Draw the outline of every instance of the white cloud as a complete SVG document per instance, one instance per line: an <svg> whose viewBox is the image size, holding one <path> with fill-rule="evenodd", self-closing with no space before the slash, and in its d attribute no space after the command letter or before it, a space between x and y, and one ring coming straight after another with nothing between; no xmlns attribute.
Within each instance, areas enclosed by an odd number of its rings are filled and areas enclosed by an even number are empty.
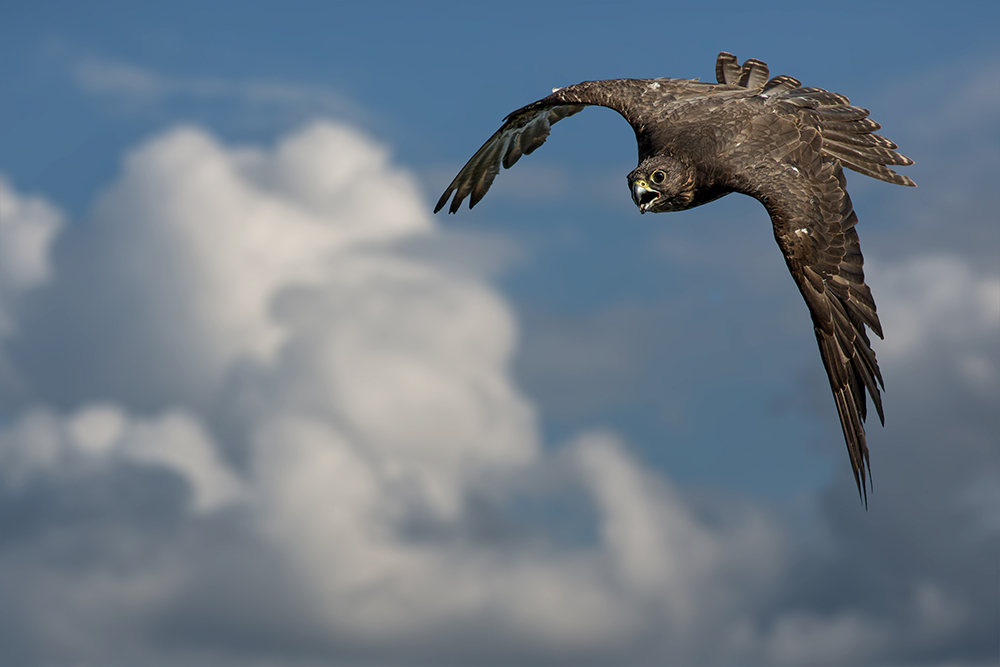
<svg viewBox="0 0 1000 667"><path fill-rule="evenodd" d="M279 291L295 285L320 285L348 250L420 236L430 230L428 214L412 177L389 164L386 150L343 126L316 124L289 137L271 151L226 149L201 130L181 127L148 142L127 156L122 176L99 199L88 223L67 233L61 284L36 313L35 330L50 333L70 328L78 334L55 346L28 345L13 361L12 369L32 379L11 399L31 406L35 392L71 405L97 395L126 397L150 410L160 402L210 400L236 361L267 363L278 350L286 333L269 311Z"/></svg>
<svg viewBox="0 0 1000 667"><path fill-rule="evenodd" d="M155 137L128 155L122 175L100 198L87 224L68 229L57 265L36 275L56 277L12 339L18 368L29 380L0 436L3 491L15 503L85 502L75 520L50 526L46 537L20 536L0 557L6 580L19 581L4 604L28 630L19 645L39 662L201 662L246 662L274 655L274 662L461 662L607 659L616 662L859 661L878 657L928 618L953 622L965 603L931 581L914 600L924 612L898 628L849 603L831 611L775 606L798 554L784 528L764 509L742 500L697 501L641 465L614 433L584 433L553 455L542 450L534 406L519 392L509 371L518 331L510 306L481 276L427 252L406 251L411 241L448 246L409 174L393 165L385 149L346 125L318 122L266 149L225 147L205 131L182 127ZM542 480L531 492L548 498L562 493L560 478L593 508L594 540L567 546L519 521L516 505L530 478ZM186 484L188 503L176 510L163 490L135 486L136 470L168 473ZM198 613L206 585L228 590L226 601ZM978 279L951 271L949 294L967 294ZM40 641L46 628L58 630L63 643L55 649ZM265 564L247 565L243 545L251 545ZM85 493L88 480L110 490L111 497ZM86 575L69 577L60 564L68 559ZM184 621L200 627L176 635Z"/></svg>
<svg viewBox="0 0 1000 667"><path fill-rule="evenodd" d="M16 327L16 309L18 300L22 294L43 284L52 278L52 270L50 256L51 246L64 224L62 214L53 206L40 197L25 196L14 189L4 176L0 174L0 338L11 334Z"/></svg>
<svg viewBox="0 0 1000 667"><path fill-rule="evenodd" d="M124 176L100 201L95 215L108 242L117 244L123 256L115 276L139 281L179 318L175 325L196 327L199 335L190 343L203 346L206 361L219 370L241 354L265 360L276 351L282 333L267 311L278 290L294 284L316 284L339 253L363 243L384 241L425 231L430 227L411 178L388 165L386 152L365 139L334 125L315 125L285 140L270 156L254 150L227 151L202 131L189 128L176 130L145 145L127 158Z"/></svg>
<svg viewBox="0 0 1000 667"><path fill-rule="evenodd" d="M45 409L31 410L11 427L0 433L0 458L3 462L3 478L6 485L15 489L22 488L34 478L46 475L61 476L86 476L105 473L114 462L128 462L170 470L188 483L192 497L192 509L196 512L211 511L237 500L243 491L241 481L218 456L216 446L195 417L179 412L169 413L159 418L148 420L130 418L115 404L92 404L64 417Z"/></svg>
<svg viewBox="0 0 1000 667"><path fill-rule="evenodd" d="M879 313L887 339L877 342L878 355L889 364L899 363L926 353L931 347L949 359L958 373L974 386L987 388L1000 379L994 347L1000 330L1000 276L977 272L959 257L947 255L917 255L893 262L868 261L868 284L878 286Z"/></svg>
<svg viewBox="0 0 1000 667"><path fill-rule="evenodd" d="M135 424L123 445L123 454L131 460L149 465L157 465L177 472L190 486L193 494L192 505L195 512L205 512L217 509L239 499L242 494L242 485L240 480L218 456L217 446L196 419L183 413L169 413L151 423L143 422Z"/></svg>
<svg viewBox="0 0 1000 667"><path fill-rule="evenodd" d="M641 609L649 604L681 626L733 601L714 583L748 567L726 555L736 551L762 555L750 570L766 580L775 572L766 521L742 518L731 531L701 527L674 491L638 469L623 447L608 436L590 436L571 448L572 475L594 500L602 527L597 547L570 552L546 544L478 546L466 538L413 540L405 526L427 524L463 536L473 495L503 505L520 470L553 464L542 455L533 410L513 385L509 370L517 330L509 308L498 294L474 275L395 250L400 239L431 235L432 225L409 177L389 164L384 150L347 127L320 123L283 140L273 150L227 149L199 129L178 129L155 138L129 155L121 178L101 197L87 226L72 230L71 248L87 256L67 258L73 280L128 285L125 319L153 321L140 342L116 319L94 325L95 359L115 359L114 350L140 344L139 368L109 402L87 403L65 415L43 405L26 411L3 435L4 481L15 491L47 476L106 474L115 460L165 469L187 481L195 514L238 503L251 513L263 539L291 562L298 588L331 630L374 641L411 642L419 631L446 637L454 623L499 618L509 636L549 649L622 642L649 623ZM197 359L194 376L226 393L236 383L235 418L243 435L227 446L249 462L242 479L221 457L222 445L205 427L218 398L203 403L204 416L165 401L152 419L132 413L128 394L174 368L183 356ZM74 292L57 289L48 298L71 302Z"/></svg>
<svg viewBox="0 0 1000 667"><path fill-rule="evenodd" d="M394 476L380 471L348 439L317 422L287 420L264 430L257 474L267 500L266 521L274 540L292 556L315 606L332 627L374 640L411 642L415 632L448 638L450 627L466 622L498 623L512 640L531 646L575 650L619 644L657 624L674 641L682 643L685 632L713 619L721 622L737 608L749 590L770 582L780 571L779 534L761 514L741 517L726 529L707 529L666 482L641 471L616 439L607 435L586 436L569 448L566 457L597 506L601 530L600 543L594 548L568 552L540 545L523 548L477 546L464 543L411 542L394 530L394 520L412 510L413 498ZM551 465L538 459L534 465Z"/></svg>
<svg viewBox="0 0 1000 667"><path fill-rule="evenodd" d="M116 405L103 405L97 404L81 410L67 421L67 429L70 441L76 445L80 450L94 455L100 455L109 451L120 441L126 426L126 417Z"/></svg>

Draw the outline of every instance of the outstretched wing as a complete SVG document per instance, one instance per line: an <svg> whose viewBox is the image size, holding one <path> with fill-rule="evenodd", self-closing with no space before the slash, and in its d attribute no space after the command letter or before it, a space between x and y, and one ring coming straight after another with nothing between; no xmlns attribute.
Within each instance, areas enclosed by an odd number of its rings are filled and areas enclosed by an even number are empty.
<svg viewBox="0 0 1000 667"><path fill-rule="evenodd" d="M768 114L755 119L737 158L754 156L743 173L748 175L744 191L761 200L770 214L775 235L789 269L809 308L820 350L834 396L859 492L867 502L866 465L870 467L864 427L867 411L865 391L870 395L880 419L884 423L880 393L883 382L865 327L883 337L872 294L864 281L863 259L855 226L858 220L846 189L846 180L840 162L824 154L823 137L815 127L801 125L791 118Z"/></svg>
<svg viewBox="0 0 1000 667"><path fill-rule="evenodd" d="M470 208L476 205L486 193L500 170L500 164L509 169L522 155L529 154L542 145L549 134L553 124L564 118L579 112L585 107L581 104L543 104L550 98L545 98L509 115L500 129L480 148L463 168L444 192L434 210L435 214L444 207L451 195L456 193L448 212L456 213L465 197L471 195Z"/></svg>
<svg viewBox="0 0 1000 667"><path fill-rule="evenodd" d="M500 129L477 151L444 192L434 209L435 213L442 209L454 193L449 212L456 213L463 200L470 195L469 208L475 206L488 190L501 167L510 168L523 155L529 154L543 144L555 122L581 111L585 106L603 106L616 110L630 123L637 134L643 129L644 122L654 109L662 110L663 106L679 98L708 94L717 85L703 83L693 80L664 78L647 80L637 79L625 79L585 82L557 90L550 95L510 114Z"/></svg>

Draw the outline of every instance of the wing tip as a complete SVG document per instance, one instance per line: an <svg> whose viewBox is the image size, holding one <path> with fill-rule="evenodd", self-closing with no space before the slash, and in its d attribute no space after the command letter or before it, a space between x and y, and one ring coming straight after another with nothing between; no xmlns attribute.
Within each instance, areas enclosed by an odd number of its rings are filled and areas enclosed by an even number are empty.
<svg viewBox="0 0 1000 667"><path fill-rule="evenodd" d="M433 213L436 214L442 210L448 203L451 198L451 204L448 208L448 214L455 214L459 209L464 198L456 195L452 200L453 189L448 189L438 201L433 210Z"/></svg>
<svg viewBox="0 0 1000 667"><path fill-rule="evenodd" d="M452 200L448 212L450 214L456 213L461 203L464 198L457 195L455 187L449 187L443 194L438 201L433 210L434 215L435 214L442 210L448 203L450 199ZM452 199L453 194L456 196Z"/></svg>
<svg viewBox="0 0 1000 667"><path fill-rule="evenodd" d="M852 460L852 471L854 475L860 499L863 503L866 512L868 509L868 494L869 490L873 491L870 463L867 447L862 453L862 459L856 463Z"/></svg>
<svg viewBox="0 0 1000 667"><path fill-rule="evenodd" d="M867 477L864 472L864 468L862 468L862 480L867 482L867 487L862 484L864 505L866 512L868 509L868 494L869 490L873 492L872 475L871 476L870 459L866 451L865 453L864 462L864 466L867 467Z"/></svg>
<svg viewBox="0 0 1000 667"><path fill-rule="evenodd" d="M450 197L450 191L444 193L435 206L432 213L436 214L444 207Z"/></svg>
<svg viewBox="0 0 1000 667"><path fill-rule="evenodd" d="M863 504L866 512L868 509L868 492L871 485L870 462L866 455L864 461L860 462L857 468L852 466L853 472L859 497ZM866 476L865 469L866 463L869 471Z"/></svg>

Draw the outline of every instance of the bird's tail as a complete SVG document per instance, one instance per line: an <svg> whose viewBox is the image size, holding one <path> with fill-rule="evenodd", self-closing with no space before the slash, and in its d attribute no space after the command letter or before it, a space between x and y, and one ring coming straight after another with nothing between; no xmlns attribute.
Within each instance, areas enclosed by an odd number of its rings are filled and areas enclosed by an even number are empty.
<svg viewBox="0 0 1000 667"><path fill-rule="evenodd" d="M716 74L718 83L722 84L735 85L751 89L760 87L767 82L769 74L768 66L764 62L754 59L749 59L740 66L736 57L732 53L723 52L718 55L716 66Z"/></svg>

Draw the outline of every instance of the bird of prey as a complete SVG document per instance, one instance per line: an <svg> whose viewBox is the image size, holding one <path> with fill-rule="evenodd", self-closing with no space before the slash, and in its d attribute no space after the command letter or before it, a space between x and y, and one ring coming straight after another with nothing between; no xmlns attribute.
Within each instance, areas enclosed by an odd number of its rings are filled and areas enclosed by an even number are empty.
<svg viewBox="0 0 1000 667"><path fill-rule="evenodd" d="M866 505L871 468L863 423L867 415L866 389L884 425L880 388L885 386L865 328L883 337L872 294L865 282L855 214L846 187L844 167L893 184L913 186L915 182L888 167L914 163L896 151L898 145L875 133L881 126L869 118L869 110L851 105L848 97L816 87L803 87L798 79L784 75L768 79L768 65L753 58L740 65L733 54L722 52L716 62L717 83L671 78L589 81L553 90L552 94L509 114L500 129L479 149L450 184L434 208L437 213L453 198L448 212L455 213L468 195L470 209L483 198L503 164L506 169L544 143L553 124L593 104L614 109L628 121L636 135L639 165L627 178L633 200L641 213L686 210L736 191L758 199L770 215L775 237L791 274L807 304L840 419L859 493Z"/></svg>

